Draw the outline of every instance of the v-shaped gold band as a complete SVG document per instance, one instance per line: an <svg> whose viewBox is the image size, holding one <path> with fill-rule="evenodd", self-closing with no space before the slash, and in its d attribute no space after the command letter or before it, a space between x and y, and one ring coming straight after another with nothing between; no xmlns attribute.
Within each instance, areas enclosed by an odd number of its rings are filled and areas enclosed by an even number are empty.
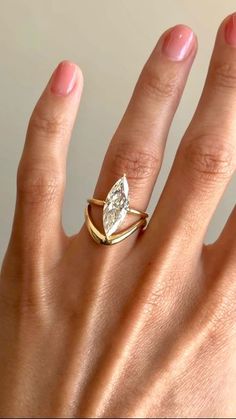
<svg viewBox="0 0 236 419"><path fill-rule="evenodd" d="M114 234L108 237L104 234L99 231L95 226L92 221L89 212L90 204L92 203L103 206L105 201L100 200L93 198L87 200L88 204L85 210L85 221L90 234L96 242L100 244L111 245L120 242L131 235L133 233L139 228L142 227L142 230L146 226L148 214L144 212L137 210L129 208L128 213L136 214L142 216L139 220L126 229L120 232L121 233Z"/></svg>

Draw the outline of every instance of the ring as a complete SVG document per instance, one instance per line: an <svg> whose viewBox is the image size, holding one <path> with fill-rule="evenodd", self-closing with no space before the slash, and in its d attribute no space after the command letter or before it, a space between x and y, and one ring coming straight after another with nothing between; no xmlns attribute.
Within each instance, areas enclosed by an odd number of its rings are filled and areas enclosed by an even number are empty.
<svg viewBox="0 0 236 419"><path fill-rule="evenodd" d="M88 204L85 210L85 221L90 234L96 242L100 244L111 245L119 242L130 236L133 233L139 228L144 229L147 223L148 213L131 208L130 209L128 191L129 193L129 187L126 175L125 173L121 178L117 180L110 190L105 200L96 199L96 198L87 199ZM89 211L91 203L99 206L103 206L103 223L104 233L101 232L96 228L91 219ZM114 234L120 226L125 218L126 214L132 214L139 215L141 218L136 222L126 229L118 233Z"/></svg>

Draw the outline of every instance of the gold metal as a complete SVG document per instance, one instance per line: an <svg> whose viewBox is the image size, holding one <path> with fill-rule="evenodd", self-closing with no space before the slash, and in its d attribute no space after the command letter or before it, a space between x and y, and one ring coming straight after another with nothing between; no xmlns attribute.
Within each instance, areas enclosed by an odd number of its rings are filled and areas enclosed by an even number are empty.
<svg viewBox="0 0 236 419"><path fill-rule="evenodd" d="M141 215L141 219L140 219L125 230L121 231L120 233L114 234L108 237L104 234L99 231L94 225L91 219L89 212L90 204L94 203L98 205L103 205L105 201L98 200L94 198L92 199L88 199L89 204L85 209L85 218L86 224L90 233L93 238L97 243L107 245L111 245L120 242L128 237L140 227L144 228L146 226L148 214L141 211L135 210L129 210L128 212Z"/></svg>

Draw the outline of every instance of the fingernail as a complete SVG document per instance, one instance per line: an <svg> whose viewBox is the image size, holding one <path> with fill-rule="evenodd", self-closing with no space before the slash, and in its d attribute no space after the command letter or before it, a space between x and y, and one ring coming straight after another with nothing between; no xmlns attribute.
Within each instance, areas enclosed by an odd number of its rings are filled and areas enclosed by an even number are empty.
<svg viewBox="0 0 236 419"><path fill-rule="evenodd" d="M225 26L225 37L226 41L228 44L236 47L236 13L233 13L229 18Z"/></svg>
<svg viewBox="0 0 236 419"><path fill-rule="evenodd" d="M162 48L163 52L166 56L172 60L176 61L180 61L187 57L191 49L194 35L191 29L183 25L178 25L171 29L167 34L164 40Z"/></svg>
<svg viewBox="0 0 236 419"><path fill-rule="evenodd" d="M51 90L54 94L64 96L68 95L72 90L75 84L77 77L77 66L71 62L68 61L64 61L59 64L54 73L51 85Z"/></svg>

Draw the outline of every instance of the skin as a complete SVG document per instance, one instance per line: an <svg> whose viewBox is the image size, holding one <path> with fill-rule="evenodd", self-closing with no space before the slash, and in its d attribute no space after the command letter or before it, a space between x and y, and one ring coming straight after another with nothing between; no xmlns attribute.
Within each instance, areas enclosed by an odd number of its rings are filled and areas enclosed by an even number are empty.
<svg viewBox="0 0 236 419"><path fill-rule="evenodd" d="M0 293L0 417L236 417L235 387L236 383L236 307L236 242L235 235L236 213L234 209L219 238L210 245L204 245L204 236L215 209L235 170L236 154L236 48L226 43L223 33L228 17L219 26L205 84L195 113L182 139L163 192L145 230L136 232L127 239L113 246L102 246L94 242L84 224L79 233L69 237L64 233L61 221L61 209L65 184L66 154L82 91L83 79L81 70L77 68L77 83L71 93L64 97L52 93L50 79L31 116L17 178L17 197L12 232L1 270ZM161 48L167 32L162 35L142 71L129 104L108 148L93 196L104 200L113 183L126 172L130 188L130 201L135 208L146 210L162 161L167 134L197 50L196 36L189 54L184 60L174 61L163 55ZM93 206L91 214L95 224L101 229L101 208ZM124 228L137 218L130 215L125 219Z"/></svg>

